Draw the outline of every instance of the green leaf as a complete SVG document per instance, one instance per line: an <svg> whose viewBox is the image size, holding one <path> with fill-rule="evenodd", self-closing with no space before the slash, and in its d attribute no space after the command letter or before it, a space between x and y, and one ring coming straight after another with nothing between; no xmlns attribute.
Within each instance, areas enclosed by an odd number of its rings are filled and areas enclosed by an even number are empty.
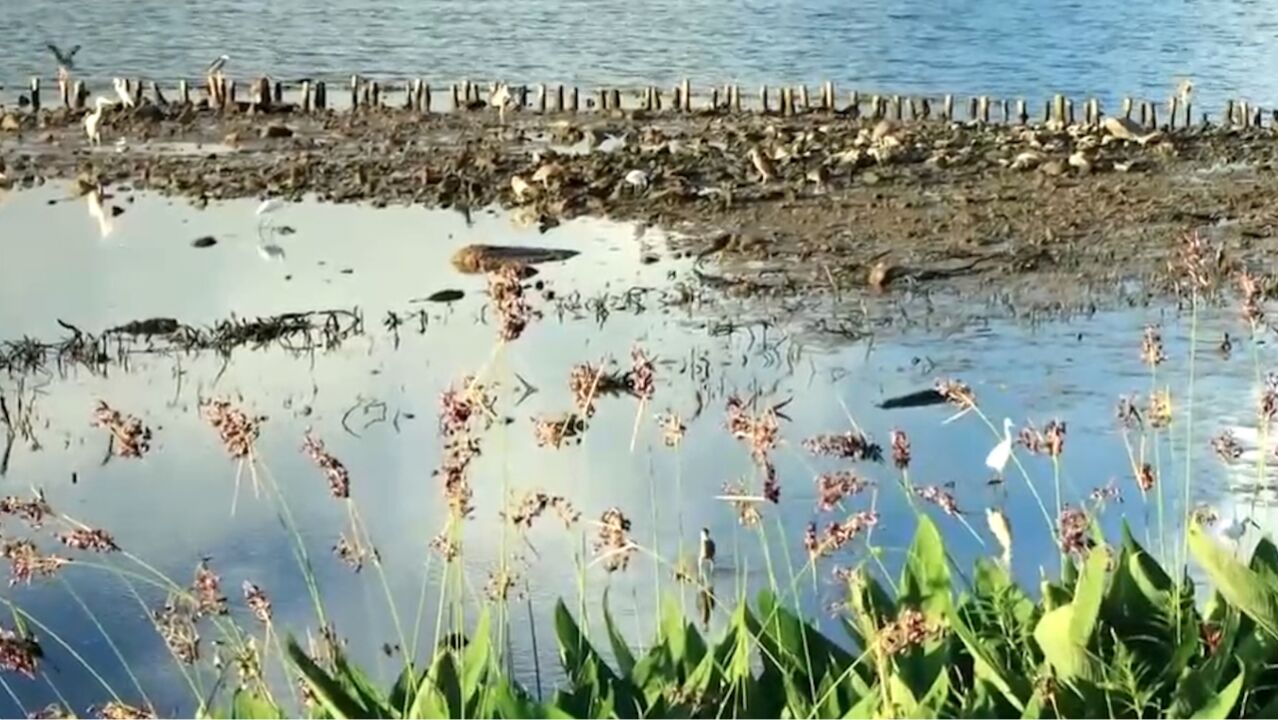
<svg viewBox="0 0 1278 720"><path fill-rule="evenodd" d="M1095 630L1104 595L1106 574L1110 556L1109 551L1102 547L1097 547L1089 554L1077 583L1072 604L1074 609L1071 618L1070 632L1072 641L1080 646L1087 647Z"/></svg>
<svg viewBox="0 0 1278 720"><path fill-rule="evenodd" d="M1082 679L1095 682L1101 679L1103 673L1085 647L1074 641L1075 609L1072 603L1057 608L1045 614L1034 631L1034 637L1047 660L1062 678L1069 681Z"/></svg>
<svg viewBox="0 0 1278 720"><path fill-rule="evenodd" d="M341 688L338 682L330 676L311 659L298 645L295 639L290 636L286 641L286 650L292 664L301 675L303 680L318 700L320 705L333 717L338 719L370 717L372 714L353 697Z"/></svg>
<svg viewBox="0 0 1278 720"><path fill-rule="evenodd" d="M334 664L339 684L348 692L354 696L370 715L377 717L390 717L396 713L398 709L392 709L387 700L380 690L364 672L357 666L350 664L344 654L339 651L334 655Z"/></svg>
<svg viewBox="0 0 1278 720"><path fill-rule="evenodd" d="M950 612L950 626L965 646L973 661L975 676L993 686L1019 711L1023 711L1024 705L1021 696L1030 692L1023 679L1012 674L994 653L988 651L983 641L979 639L955 611ZM1018 689L1013 689L1013 682L1017 685Z"/></svg>
<svg viewBox="0 0 1278 720"><path fill-rule="evenodd" d="M257 693L242 689L237 689L232 698L232 717L238 719L262 720L267 719L271 720L285 718L284 714L273 702Z"/></svg>
<svg viewBox="0 0 1278 720"><path fill-rule="evenodd" d="M842 717L846 720L869 720L876 717L880 698L878 689L876 685L873 692L865 695Z"/></svg>
<svg viewBox="0 0 1278 720"><path fill-rule="evenodd" d="M1242 689L1245 673L1241 669L1234 680L1213 697L1210 701L1191 716L1195 720L1227 719L1230 713L1236 704Z"/></svg>
<svg viewBox="0 0 1278 720"><path fill-rule="evenodd" d="M1195 522L1190 527L1188 541L1190 551L1224 598L1254 621L1270 637L1278 637L1278 591L1259 573L1238 562L1225 550L1207 536L1199 523Z"/></svg>
<svg viewBox="0 0 1278 720"><path fill-rule="evenodd" d="M461 698L468 703L475 700L489 662L490 648L490 619L489 610L486 606L481 612L472 637L463 654L462 665Z"/></svg>
<svg viewBox="0 0 1278 720"><path fill-rule="evenodd" d="M918 527L904 566L900 585L899 604L917 608L931 619L943 618L952 605L952 586L941 534L932 520L925 515L920 515Z"/></svg>
<svg viewBox="0 0 1278 720"><path fill-rule="evenodd" d="M609 589L605 589L603 596L603 613L607 633L621 674L627 676L631 675L635 664L635 658L623 636L616 627L609 606Z"/></svg>

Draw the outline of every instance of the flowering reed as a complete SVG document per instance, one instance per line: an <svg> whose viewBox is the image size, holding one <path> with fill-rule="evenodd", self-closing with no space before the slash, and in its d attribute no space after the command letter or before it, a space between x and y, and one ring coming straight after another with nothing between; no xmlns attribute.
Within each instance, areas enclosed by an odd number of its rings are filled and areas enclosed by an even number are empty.
<svg viewBox="0 0 1278 720"><path fill-rule="evenodd" d="M129 457L142 458L150 448L151 430L143 424L141 420L133 416L125 415L109 406L106 402L100 400L94 412L93 426L105 428L111 433L111 452L122 457Z"/></svg>

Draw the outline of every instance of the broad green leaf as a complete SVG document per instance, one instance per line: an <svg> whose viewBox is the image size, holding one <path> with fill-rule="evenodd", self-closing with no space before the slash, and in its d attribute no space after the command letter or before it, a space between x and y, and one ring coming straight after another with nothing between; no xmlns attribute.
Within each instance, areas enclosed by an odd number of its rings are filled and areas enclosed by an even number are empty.
<svg viewBox="0 0 1278 720"><path fill-rule="evenodd" d="M491 646L489 609L485 606L479 617L471 641L467 644L463 654L462 667L461 698L467 703L474 701L488 666Z"/></svg>
<svg viewBox="0 0 1278 720"><path fill-rule="evenodd" d="M286 717L280 709L274 703L257 693L243 689L237 689L232 698L232 717L238 720L260 720L267 719L272 720Z"/></svg>
<svg viewBox="0 0 1278 720"><path fill-rule="evenodd" d="M392 709L387 699L373 682L359 667L349 663L344 654L339 651L333 658L339 684L357 699L362 707L369 713L377 717L391 717L397 710Z"/></svg>
<svg viewBox="0 0 1278 720"><path fill-rule="evenodd" d="M368 717L372 715L359 701L341 688L340 684L315 663L290 635L286 642L286 650L292 664L302 676L303 680L327 712L333 717L339 719Z"/></svg>
<svg viewBox="0 0 1278 720"><path fill-rule="evenodd" d="M985 645L966 624L956 611L951 611L950 616L950 626L963 643L972 659L976 677L987 682L993 686L1019 711L1025 709L1020 693L1027 693L1027 689L1023 687L1018 691L1013 689L1013 683L1024 686L1024 679L1017 678L1005 667L994 653L988 651Z"/></svg>
<svg viewBox="0 0 1278 720"><path fill-rule="evenodd" d="M903 569L900 586L899 604L918 608L933 620L944 618L952 603L952 586L941 534L932 520L925 515L920 515L918 527Z"/></svg>
<svg viewBox="0 0 1278 720"><path fill-rule="evenodd" d="M610 612L608 596L609 596L609 589L605 589L603 596L603 614L607 633L621 674L627 676L631 675L635 664L635 658L624 638L617 628Z"/></svg>
<svg viewBox="0 0 1278 720"><path fill-rule="evenodd" d="M1278 637L1278 591L1259 573L1241 564L1206 535L1199 523L1195 522L1190 526L1188 542L1191 553L1226 600L1248 616L1271 637Z"/></svg>
<svg viewBox="0 0 1278 720"><path fill-rule="evenodd" d="M1075 611L1073 604L1067 604L1044 614L1034 632L1034 637L1047 660L1063 679L1072 681L1081 679L1096 682L1102 677L1102 672L1084 646L1074 641Z"/></svg>
<svg viewBox="0 0 1278 720"><path fill-rule="evenodd" d="M1085 648L1088 646L1096 627L1105 590L1106 574L1110 556L1108 550L1102 547L1096 547L1087 557L1075 588L1071 618L1070 631L1072 641Z"/></svg>
<svg viewBox="0 0 1278 720"><path fill-rule="evenodd" d="M877 685L871 693L865 695L842 717L846 720L869 720L878 716L878 709L880 698L880 693Z"/></svg>
<svg viewBox="0 0 1278 720"><path fill-rule="evenodd" d="M408 715L411 718L429 718L456 717L461 714L462 704L460 685L453 657L453 651L442 649L437 652L434 662L417 687Z"/></svg>
<svg viewBox="0 0 1278 720"><path fill-rule="evenodd" d="M1191 716L1195 720L1211 720L1228 718L1238 699L1242 689L1245 676L1245 672L1240 669L1238 675L1206 704Z"/></svg>

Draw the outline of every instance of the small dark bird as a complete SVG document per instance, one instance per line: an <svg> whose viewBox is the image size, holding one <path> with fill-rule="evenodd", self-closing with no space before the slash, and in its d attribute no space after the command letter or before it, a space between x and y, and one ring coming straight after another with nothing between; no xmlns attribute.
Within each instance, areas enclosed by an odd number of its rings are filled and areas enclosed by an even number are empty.
<svg viewBox="0 0 1278 720"><path fill-rule="evenodd" d="M708 528L703 527L701 531L699 557L699 568L703 565L709 566L711 573L713 570L713 565L716 554L716 546L714 541L711 537Z"/></svg>
<svg viewBox="0 0 1278 720"><path fill-rule="evenodd" d="M68 51L64 53L55 45L49 42L46 46L50 52L54 55L61 71L68 71L74 69L74 57L81 48L78 44L74 46Z"/></svg>

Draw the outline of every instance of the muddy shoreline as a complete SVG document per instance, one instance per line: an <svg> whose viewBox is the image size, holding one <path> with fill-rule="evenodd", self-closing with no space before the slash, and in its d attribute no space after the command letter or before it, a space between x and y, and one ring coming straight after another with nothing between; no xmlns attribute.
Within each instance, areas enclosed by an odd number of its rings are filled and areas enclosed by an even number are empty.
<svg viewBox="0 0 1278 720"><path fill-rule="evenodd" d="M594 215L661 226L686 238L680 251L699 256L697 277L727 293L755 297L841 296L852 292L932 289L999 294L1045 307L1079 300L1103 303L1134 284L1149 295L1175 291L1166 266L1184 232L1198 228L1225 245L1232 266L1261 267L1275 256L1278 139L1270 128L1199 127L1155 132L1110 118L1099 126L1003 125L933 121L895 122L818 111L792 117L720 112L509 113L503 124L491 111L428 115L388 108L326 113L220 114L196 108L145 104L132 110L109 109L103 121L103 145L90 147L76 110L0 113L0 172L9 190L60 178L181 196L196 202L245 197L318 197L321 201L415 204L469 211L495 205L513 210L517 221L547 228L578 215Z"/></svg>

